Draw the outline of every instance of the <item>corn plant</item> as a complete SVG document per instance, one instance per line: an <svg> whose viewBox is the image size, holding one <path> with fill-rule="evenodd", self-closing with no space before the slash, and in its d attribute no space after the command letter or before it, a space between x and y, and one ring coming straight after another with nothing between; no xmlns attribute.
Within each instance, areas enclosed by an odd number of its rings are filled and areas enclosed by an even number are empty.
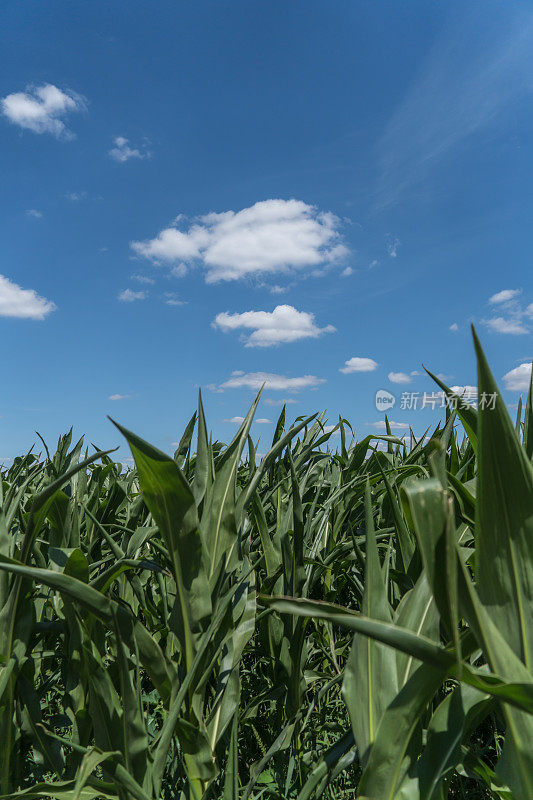
<svg viewBox="0 0 533 800"><path fill-rule="evenodd" d="M0 798L115 798L207 800L346 798L429 800L491 798L529 800L533 797L533 622L533 394L512 424L476 337L479 396L496 396L495 408L467 406L435 377L450 403L444 423L418 439L400 440L390 432L356 441L345 418L326 430L324 414L299 418L289 427L283 408L268 452L260 460L250 430L259 396L228 446L209 437L201 398L172 458L117 424L132 452L135 468L126 470L107 452L61 437L54 455L26 453L0 474Z"/></svg>

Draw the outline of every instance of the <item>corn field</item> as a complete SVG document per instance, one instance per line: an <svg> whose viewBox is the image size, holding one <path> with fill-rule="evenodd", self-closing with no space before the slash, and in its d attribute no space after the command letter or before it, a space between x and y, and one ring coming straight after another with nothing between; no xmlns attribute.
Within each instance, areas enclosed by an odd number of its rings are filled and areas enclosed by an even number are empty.
<svg viewBox="0 0 533 800"><path fill-rule="evenodd" d="M210 439L201 400L172 458L115 423L131 449L136 466L126 471L106 452L61 437L55 454L24 454L0 475L0 798L241 800L284 799L442 800L450 798L533 799L533 405L531 391L514 424L499 393L494 408L466 406L436 377L450 402L444 423L420 439L401 440L390 433L355 441L346 419L326 433L323 414L299 419L287 427L283 409L269 451L259 460L249 433L258 397L229 446ZM498 391L476 335L479 397Z"/></svg>

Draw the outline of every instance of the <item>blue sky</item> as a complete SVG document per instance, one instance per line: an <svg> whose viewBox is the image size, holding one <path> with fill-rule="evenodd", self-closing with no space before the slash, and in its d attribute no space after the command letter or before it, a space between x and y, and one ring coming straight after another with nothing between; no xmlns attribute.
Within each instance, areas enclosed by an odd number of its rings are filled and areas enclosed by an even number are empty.
<svg viewBox="0 0 533 800"><path fill-rule="evenodd" d="M402 434L409 423L419 436L443 411L401 408L401 392L433 392L422 363L456 387L475 384L475 366L468 325L474 321L510 407L527 386L533 349L533 282L531 278L533 10L529 2L405 3L350 0L171 2L21 2L2 9L0 91L1 224L0 311L4 380L0 409L0 458L5 461L33 444L36 429L51 443L70 426L102 447L121 443L107 414L169 452L195 407L198 387L202 387L210 426L217 437L228 440L262 380L268 381L253 434L266 444L284 399L292 417L325 409L332 424L341 413L363 437L384 423L373 398L383 388L398 398L389 416Z"/></svg>

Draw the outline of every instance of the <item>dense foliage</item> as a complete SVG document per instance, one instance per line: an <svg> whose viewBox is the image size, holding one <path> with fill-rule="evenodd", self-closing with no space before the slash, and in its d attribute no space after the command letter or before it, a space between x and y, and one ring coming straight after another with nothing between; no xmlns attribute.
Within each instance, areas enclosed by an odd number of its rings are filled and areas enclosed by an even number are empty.
<svg viewBox="0 0 533 800"><path fill-rule="evenodd" d="M494 406L469 407L436 379L450 401L445 423L430 435L405 443L390 433L353 442L345 419L326 433L322 416L300 419L287 429L283 410L268 453L258 460L249 433L256 402L229 446L209 440L201 402L172 459L122 427L136 463L126 472L105 453L82 454L82 441L71 447L71 434L61 438L55 455L24 455L0 474L0 796L4 798L218 798L370 798L374 800L442 800L446 798L533 799L533 413L531 393L514 426L499 393ZM477 340L479 393L493 396L497 389Z"/></svg>

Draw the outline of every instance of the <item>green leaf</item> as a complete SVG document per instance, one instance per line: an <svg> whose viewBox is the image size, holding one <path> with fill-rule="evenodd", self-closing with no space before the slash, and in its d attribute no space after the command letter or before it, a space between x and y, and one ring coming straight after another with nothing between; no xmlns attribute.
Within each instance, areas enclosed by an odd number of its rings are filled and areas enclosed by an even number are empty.
<svg viewBox="0 0 533 800"><path fill-rule="evenodd" d="M460 419L467 434L470 443L475 453L477 453L477 448L478 438L477 434L478 422L478 412L476 408L466 402L462 396L454 392L442 382L443 381L424 367L425 371L439 386L443 391Z"/></svg>
<svg viewBox="0 0 533 800"><path fill-rule="evenodd" d="M454 643L458 662L460 661L460 652L458 624L456 541L451 504L446 491L437 478L423 481L415 480L406 482L402 489L408 501L426 576L434 596L436 605Z"/></svg>
<svg viewBox="0 0 533 800"><path fill-rule="evenodd" d="M398 691L398 680L396 662L389 648L367 636L362 636L356 633L346 665L342 687L342 696L348 709L354 735L362 765L366 764L369 750L374 740L379 723L385 710ZM392 615L378 553L373 522L369 483L367 479L365 494L366 534L365 585L362 609L363 615L369 618L381 620L388 623L392 623Z"/></svg>
<svg viewBox="0 0 533 800"><path fill-rule="evenodd" d="M171 561L177 592L177 600L175 607L176 632L182 644L188 667L193 662L195 648L195 635L200 629L200 623L211 613L211 602L207 576L204 570L205 561L194 496L186 480L174 460L121 426L114 423L127 439L138 470L139 482L145 501L164 538Z"/></svg>
<svg viewBox="0 0 533 800"><path fill-rule="evenodd" d="M424 572L422 572L414 587L405 594L397 607L394 618L395 623L400 627L409 629L434 641L439 642L439 616L431 590ZM397 650L396 657L399 689L406 683L408 679L420 665L420 661L405 653Z"/></svg>
<svg viewBox="0 0 533 800"><path fill-rule="evenodd" d="M383 714L367 764L358 787L358 795L369 800L397 800L399 789L410 768L413 759L409 754L409 746L414 732L433 697L444 679L446 674L445 670L424 664L415 671Z"/></svg>
<svg viewBox="0 0 533 800"><path fill-rule="evenodd" d="M132 618L130 613L123 607L110 600L95 589L85 583L65 574L39 568L29 567L12 561L8 561L0 556L0 570L11 572L22 577L26 577L55 589L81 605L103 621L113 629L115 614L121 628L136 640L141 661L163 697L167 700L170 693L171 681L168 664L160 647L140 621Z"/></svg>
<svg viewBox="0 0 533 800"><path fill-rule="evenodd" d="M504 401L490 371L480 344L474 331L474 340L478 361L478 377L480 402L478 435L479 443L479 454L476 514L476 542L477 588L481 601L513 650L533 674L533 530L533 467L518 439ZM482 398L495 396L496 400L494 410L488 402L483 405Z"/></svg>

